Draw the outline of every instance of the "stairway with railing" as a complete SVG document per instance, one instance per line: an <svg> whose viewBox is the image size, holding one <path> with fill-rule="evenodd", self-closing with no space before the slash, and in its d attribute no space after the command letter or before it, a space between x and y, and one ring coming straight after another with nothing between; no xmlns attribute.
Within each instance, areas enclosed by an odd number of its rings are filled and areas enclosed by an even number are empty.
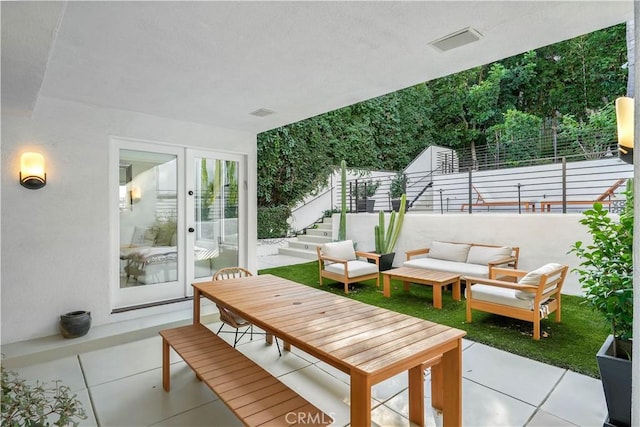
<svg viewBox="0 0 640 427"><path fill-rule="evenodd" d="M613 212L619 211L620 196L626 180L633 177L633 166L622 162L611 150L586 160L583 154L558 158L541 158L524 161L518 164L482 164L481 167L461 169L455 150L443 149L433 156L433 162L423 162L422 170L413 163L405 170L408 213L449 214L464 214L513 213L525 214L581 212L591 207L594 202L600 202ZM304 258L315 259L315 245L334 239L327 231L331 228L326 224L316 224L316 220L322 212L335 211L341 204L339 174L335 174L325 188L317 192L294 211L292 226L298 231L298 239L292 243L293 251L302 249ZM393 201L391 195L392 182L397 176L396 171L361 171L352 175L347 181L347 208L350 213L367 214L366 209L358 209L359 202L363 201L364 186L375 185L375 191L369 198L374 206L373 211L392 211Z"/></svg>

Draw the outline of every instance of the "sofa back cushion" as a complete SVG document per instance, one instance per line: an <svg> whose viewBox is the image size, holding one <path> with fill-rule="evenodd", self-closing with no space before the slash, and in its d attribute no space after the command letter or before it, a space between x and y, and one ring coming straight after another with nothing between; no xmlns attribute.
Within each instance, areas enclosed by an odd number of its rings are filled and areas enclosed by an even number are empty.
<svg viewBox="0 0 640 427"><path fill-rule="evenodd" d="M466 262L471 245L468 244L433 241L427 256L431 258L444 260L458 262Z"/></svg>
<svg viewBox="0 0 640 427"><path fill-rule="evenodd" d="M540 284L541 277L555 271L557 272L547 278L547 283L545 283L545 291L547 291L550 286L555 286L554 280L563 272L563 265L556 263L548 263L537 269L531 271L521 278L518 282L520 284L531 285L536 286ZM515 291L515 297L522 299L535 299L535 293L523 291Z"/></svg>
<svg viewBox="0 0 640 427"><path fill-rule="evenodd" d="M505 246L501 247L493 247L477 245L473 245L469 250L467 259L467 263L484 265L488 265L488 263L493 262L510 257L512 254L512 247Z"/></svg>
<svg viewBox="0 0 640 427"><path fill-rule="evenodd" d="M329 257L344 260L357 260L354 247L352 240L344 240L346 241L332 242L323 244L321 248L323 255Z"/></svg>
<svg viewBox="0 0 640 427"><path fill-rule="evenodd" d="M134 228L134 232L132 236L131 246L154 246L157 235L157 229L152 227L146 228L135 226Z"/></svg>

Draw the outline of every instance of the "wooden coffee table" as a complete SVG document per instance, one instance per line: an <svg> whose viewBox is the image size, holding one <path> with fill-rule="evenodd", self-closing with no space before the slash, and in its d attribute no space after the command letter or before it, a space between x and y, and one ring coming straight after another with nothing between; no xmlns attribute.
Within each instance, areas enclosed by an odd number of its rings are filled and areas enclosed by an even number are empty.
<svg viewBox="0 0 640 427"><path fill-rule="evenodd" d="M382 272L383 278L383 293L385 297L391 297L391 279L395 278L403 281L404 290L409 292L409 284L414 283L424 285L428 285L433 287L433 306L438 309L442 309L442 287L451 284L453 288L453 299L460 302L461 296L460 274L410 267L401 267Z"/></svg>

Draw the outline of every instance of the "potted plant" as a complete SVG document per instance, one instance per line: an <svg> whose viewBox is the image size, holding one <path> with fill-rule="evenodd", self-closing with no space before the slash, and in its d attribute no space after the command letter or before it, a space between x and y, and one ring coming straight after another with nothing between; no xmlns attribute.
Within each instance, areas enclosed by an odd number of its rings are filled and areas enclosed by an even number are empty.
<svg viewBox="0 0 640 427"><path fill-rule="evenodd" d="M357 212L365 212L373 213L375 206L375 199L372 198L375 194L380 184L380 181L369 180L362 183L356 185Z"/></svg>
<svg viewBox="0 0 640 427"><path fill-rule="evenodd" d="M390 194L391 200L392 210L397 211L399 210L401 196L406 193L407 177L404 173L398 172L393 180L390 185ZM405 210L409 207L405 205Z"/></svg>
<svg viewBox="0 0 640 427"><path fill-rule="evenodd" d="M625 192L626 204L618 220L611 217L608 211L604 209L601 203L595 203L592 209L585 211L580 222L588 227L593 243L587 245L578 240L571 249L582 261L578 268L573 269L578 273L588 303L602 314L611 326L611 334L596 355L608 409L609 417L605 425L620 426L631 426L631 351L633 308L633 273L632 252L634 211L633 206L633 182L629 179Z"/></svg>
<svg viewBox="0 0 640 427"><path fill-rule="evenodd" d="M43 426L47 425L66 426L79 426L79 421L87 418L81 403L75 394L71 394L71 389L57 381L51 387L46 383L37 382L33 385L29 384L14 372L8 371L1 366L2 409L0 420L0 425L15 426Z"/></svg>
<svg viewBox="0 0 640 427"><path fill-rule="evenodd" d="M402 227L405 214L406 195L402 194L400 202L400 208L398 212L392 211L389 221L388 228L385 227L385 216L383 211L379 211L379 224L374 227L375 241L375 253L380 254L380 271L385 271L392 268L393 261L395 254L394 249L400 232Z"/></svg>

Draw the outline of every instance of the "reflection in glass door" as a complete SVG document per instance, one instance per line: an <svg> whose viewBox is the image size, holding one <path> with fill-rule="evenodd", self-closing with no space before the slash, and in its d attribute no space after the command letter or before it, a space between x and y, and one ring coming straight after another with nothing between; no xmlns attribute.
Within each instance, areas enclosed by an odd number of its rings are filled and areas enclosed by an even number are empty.
<svg viewBox="0 0 640 427"><path fill-rule="evenodd" d="M239 226L238 216L239 194L239 160L232 157L222 158L218 156L212 157L210 153L192 152L190 157L193 170L193 189L189 193L192 197L187 209L193 211L193 218L189 230L188 242L193 242L193 260L187 264L193 268L193 278L210 280L211 276L220 268L239 265Z"/></svg>
<svg viewBox="0 0 640 427"><path fill-rule="evenodd" d="M181 279L183 264L179 241L180 204L178 200L180 151L159 149L153 151L125 149L119 149L119 223L120 263L119 290L116 294L116 306L127 306L184 297L184 286Z"/></svg>

